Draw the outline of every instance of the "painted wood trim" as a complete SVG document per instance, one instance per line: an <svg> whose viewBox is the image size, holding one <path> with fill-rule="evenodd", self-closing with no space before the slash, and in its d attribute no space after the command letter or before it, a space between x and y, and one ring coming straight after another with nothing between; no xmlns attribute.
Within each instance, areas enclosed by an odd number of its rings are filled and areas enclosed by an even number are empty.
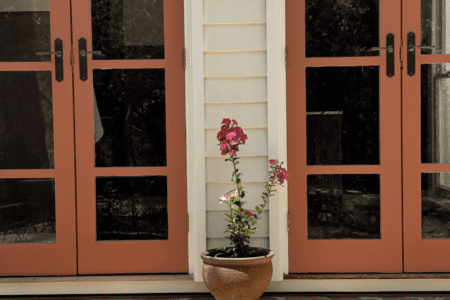
<svg viewBox="0 0 450 300"><path fill-rule="evenodd" d="M206 250L206 201L205 172L206 168L205 163L205 134L204 113L205 109L204 100L204 65L203 42L203 1L196 1L184 0L185 36L186 60L186 81L186 144L188 205L189 221L189 232L188 236L189 244L189 274L193 275L196 283L203 281L202 274L202 266L203 262L199 255ZM183 286L175 285L177 290L184 290Z"/></svg>
<svg viewBox="0 0 450 300"><path fill-rule="evenodd" d="M286 84L285 51L286 40L285 35L285 0L266 0L267 60L268 128L268 159L277 159L281 162L284 162L283 167L287 167L287 141L286 108ZM288 184L285 182L284 187L280 186L275 187L277 191L269 200L269 225L270 223L269 233L270 249L274 251L275 255L273 259L273 274L272 281L283 281L283 273L288 274L288 239L287 222L288 202L287 195ZM268 163L268 171L271 170Z"/></svg>
<svg viewBox="0 0 450 300"><path fill-rule="evenodd" d="M203 282L195 282L191 275L178 275L120 276L95 276L77 277L73 276L63 277L37 277L0 279L0 296L54 295L95 295L140 294L148 294L153 293L157 294L174 293L180 294L191 293L201 293L210 294ZM265 292L288 292L315 293L330 292L334 293L341 292L417 292L450 292L450 279L338 279L327 280L319 279L291 279L280 282L272 281Z"/></svg>

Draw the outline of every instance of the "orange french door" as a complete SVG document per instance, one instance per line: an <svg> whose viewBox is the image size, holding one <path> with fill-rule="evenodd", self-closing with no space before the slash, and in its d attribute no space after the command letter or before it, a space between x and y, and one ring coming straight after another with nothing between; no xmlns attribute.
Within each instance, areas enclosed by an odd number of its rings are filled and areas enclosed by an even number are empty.
<svg viewBox="0 0 450 300"><path fill-rule="evenodd" d="M75 195L75 185L72 71L70 63L70 0L51 1L0 1L0 95L0 276L73 275L77 273L76 256ZM35 53L61 51L61 56L49 53Z"/></svg>
<svg viewBox="0 0 450 300"><path fill-rule="evenodd" d="M367 1L305 0L301 1L287 1L286 5L289 64L287 69L288 157L290 168L289 209L290 220L289 251L289 273L424 272L450 272L450 260L447 254L450 244L450 50L450 2L445 0L379 0Z"/></svg>
<svg viewBox="0 0 450 300"><path fill-rule="evenodd" d="M168 0L145 1L103 0L19 0L0 5L0 172L0 276L66 275L144 273L188 273L188 268L185 121L183 52L184 40L183 2Z"/></svg>
<svg viewBox="0 0 450 300"><path fill-rule="evenodd" d="M182 56L184 44L183 1L164 0L147 2L77 0L72 2L73 46L75 55L74 70L77 191L78 274L131 273L188 273L188 255L186 222L187 206L184 95L184 73ZM101 55L93 53L82 55L82 51L100 51Z"/></svg>
<svg viewBox="0 0 450 300"><path fill-rule="evenodd" d="M401 30L401 0L346 1L324 0L287 0L286 5L286 32L289 57L287 69L287 108L289 181L289 273L313 273L402 272L402 187L401 84L402 72L400 60ZM392 51L385 49L371 49L375 47L392 47Z"/></svg>
<svg viewBox="0 0 450 300"><path fill-rule="evenodd" d="M447 253L450 248L450 211L448 206L450 197L450 118L450 77L448 76L450 68L450 2L439 0L414 1L403 1L403 21L402 30L404 45L402 54L405 61L402 86L403 94L402 109L403 115L403 196L404 260L404 272L450 272L450 259Z"/></svg>

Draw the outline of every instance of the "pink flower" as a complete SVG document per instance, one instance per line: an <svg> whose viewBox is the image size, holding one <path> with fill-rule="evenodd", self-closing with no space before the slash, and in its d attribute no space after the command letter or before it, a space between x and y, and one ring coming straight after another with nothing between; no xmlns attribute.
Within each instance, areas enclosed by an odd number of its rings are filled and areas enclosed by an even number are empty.
<svg viewBox="0 0 450 300"><path fill-rule="evenodd" d="M237 197L238 195L238 191L236 189L232 192L232 196L234 197Z"/></svg>
<svg viewBox="0 0 450 300"><path fill-rule="evenodd" d="M246 210L245 213L246 216L248 217L252 217L253 215L251 212Z"/></svg>
<svg viewBox="0 0 450 300"><path fill-rule="evenodd" d="M230 132L230 133L226 135L226 139L231 141L232 140L236 140L236 132Z"/></svg>
<svg viewBox="0 0 450 300"><path fill-rule="evenodd" d="M228 153L230 154L234 154L237 152L234 150L229 150Z"/></svg>
<svg viewBox="0 0 450 300"><path fill-rule="evenodd" d="M270 165L271 164L275 164L276 162L276 161L272 159L273 160L269 160Z"/></svg>
<svg viewBox="0 0 450 300"><path fill-rule="evenodd" d="M236 120L234 119L232 120L233 124L237 125L238 124Z"/></svg>

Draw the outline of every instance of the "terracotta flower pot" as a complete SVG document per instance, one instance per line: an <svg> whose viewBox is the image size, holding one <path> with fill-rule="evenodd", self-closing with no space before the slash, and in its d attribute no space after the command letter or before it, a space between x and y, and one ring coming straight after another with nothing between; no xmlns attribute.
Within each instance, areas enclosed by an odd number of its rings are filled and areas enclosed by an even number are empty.
<svg viewBox="0 0 450 300"><path fill-rule="evenodd" d="M256 250L252 256L254 257L239 258L215 257L217 253L223 253L223 250L211 249L200 254L203 261L203 279L208 289L217 300L233 299L240 300L260 299L260 298L267 288L271 281L273 270L272 259L275 253L271 250L254 248L250 247L250 249Z"/></svg>

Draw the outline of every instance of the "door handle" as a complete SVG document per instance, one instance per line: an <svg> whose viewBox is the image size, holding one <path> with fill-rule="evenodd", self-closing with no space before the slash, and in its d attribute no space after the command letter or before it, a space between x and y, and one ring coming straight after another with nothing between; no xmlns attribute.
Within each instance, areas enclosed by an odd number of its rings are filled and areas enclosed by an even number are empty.
<svg viewBox="0 0 450 300"><path fill-rule="evenodd" d="M415 46L415 33L410 31L407 35L407 50L408 48L407 55L407 72L409 76L413 76L415 73L415 56L416 48L427 49L432 49L436 47L433 45L428 46L424 45Z"/></svg>
<svg viewBox="0 0 450 300"><path fill-rule="evenodd" d="M102 55L101 51L87 51L86 46L86 39L80 37L79 42L79 60L80 78L82 81L86 81L88 77L87 70L87 54L93 54Z"/></svg>
<svg viewBox="0 0 450 300"><path fill-rule="evenodd" d="M55 39L55 52L37 52L34 54L39 55L50 55L55 54L55 76L57 81L59 82L63 81L64 77L63 62L63 44L62 39L59 38Z"/></svg>
<svg viewBox="0 0 450 300"><path fill-rule="evenodd" d="M395 73L395 64L394 55L395 57L394 48L394 36L391 32L386 35L386 47L372 47L371 49L372 51L385 50L387 51L386 56L386 75L389 77L393 77Z"/></svg>

